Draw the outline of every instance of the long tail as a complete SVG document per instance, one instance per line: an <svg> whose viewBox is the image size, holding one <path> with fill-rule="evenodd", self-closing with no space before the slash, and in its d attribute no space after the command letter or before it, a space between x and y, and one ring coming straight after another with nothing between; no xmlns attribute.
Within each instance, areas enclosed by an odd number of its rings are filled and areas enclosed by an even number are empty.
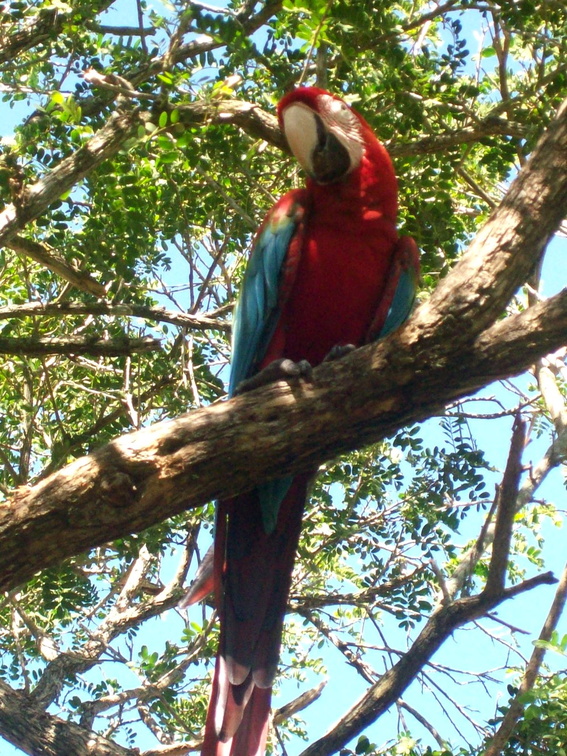
<svg viewBox="0 0 567 756"><path fill-rule="evenodd" d="M295 478L280 506L276 527L268 535L264 529L257 492L253 491L218 504L215 543L215 594L221 622L219 648L201 756L264 756L268 731L272 684L278 664L283 623L310 475L302 475Z"/></svg>

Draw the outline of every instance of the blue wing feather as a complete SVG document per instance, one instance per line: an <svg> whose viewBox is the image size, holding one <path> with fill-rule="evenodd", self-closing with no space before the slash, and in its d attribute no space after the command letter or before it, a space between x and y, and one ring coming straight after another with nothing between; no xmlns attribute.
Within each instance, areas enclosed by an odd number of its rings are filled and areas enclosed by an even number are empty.
<svg viewBox="0 0 567 756"><path fill-rule="evenodd" d="M301 201L301 193L296 191L289 194L280 200L267 217L254 243L233 320L232 357L229 385L229 396L233 395L238 384L254 372L265 354L278 322L278 314L282 304L282 284L290 285L290 277L294 277L299 255L292 266L287 258L292 240L302 232L302 223L305 209ZM293 476L266 481L257 487L265 533L271 533L275 528L280 505L292 482Z"/></svg>
<svg viewBox="0 0 567 756"><path fill-rule="evenodd" d="M265 353L277 323L278 308L281 307L280 292L284 265L291 241L299 229L303 216L303 206L292 196L286 195L270 212L255 241L243 282L233 321L232 358L228 394L232 396L237 385L252 374Z"/></svg>
<svg viewBox="0 0 567 756"><path fill-rule="evenodd" d="M419 251L414 240L408 236L401 236L398 241L394 250L392 263L379 304L372 323L367 334L367 341L373 341L383 338L402 325L409 315L414 304L419 280Z"/></svg>
<svg viewBox="0 0 567 756"><path fill-rule="evenodd" d="M279 311L282 305L282 286L290 288L299 260L299 243L296 252L296 259L290 262L288 255L292 241L302 233L305 208L302 202L303 192L297 190L283 197L270 212L260 230L253 246L233 321L232 358L229 385L229 396L233 395L239 383L254 373L265 354L277 325ZM270 533L275 529L280 505L292 482L293 476L266 481L257 487L265 533Z"/></svg>

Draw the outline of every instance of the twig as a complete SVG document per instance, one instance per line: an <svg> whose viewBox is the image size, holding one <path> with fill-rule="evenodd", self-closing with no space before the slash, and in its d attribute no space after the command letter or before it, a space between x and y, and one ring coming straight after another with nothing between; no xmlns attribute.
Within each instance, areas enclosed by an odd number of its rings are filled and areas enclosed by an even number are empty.
<svg viewBox="0 0 567 756"><path fill-rule="evenodd" d="M41 302L30 302L22 304L13 304L0 307L0 320L16 317L40 316L95 315L118 317L134 317L161 322L165 322L192 330L217 330L225 332L229 332L231 328L230 322L209 317L205 314L191 314L169 310L163 307L141 305L133 303L110 303L106 302L86 303L65 301L45 303Z"/></svg>
<svg viewBox="0 0 567 756"><path fill-rule="evenodd" d="M524 705L522 698L534 685L538 675L540 667L546 652L544 645L535 648L530 658L518 691L511 704L489 746L482 756L500 756L503 748L512 734L516 725L524 710ZM567 597L567 564L565 567L549 612L540 633L539 640L548 642L551 638L563 611Z"/></svg>
<svg viewBox="0 0 567 756"><path fill-rule="evenodd" d="M294 699L283 706L274 711L272 721L274 726L278 726L292 716L306 708L319 698L323 690L327 683L326 679L318 685L304 692Z"/></svg>
<svg viewBox="0 0 567 756"><path fill-rule="evenodd" d="M77 288L98 297L104 297L106 293L106 288L89 274L64 260L55 250L44 243L40 243L17 235L6 241L5 245L21 256L26 256L47 268Z"/></svg>
<svg viewBox="0 0 567 756"><path fill-rule="evenodd" d="M407 711L429 732L439 745L442 748L447 748L448 744L440 735L433 725L419 712L402 699L398 699L397 705Z"/></svg>
<svg viewBox="0 0 567 756"><path fill-rule="evenodd" d="M485 592L499 594L504 587L511 540L514 517L516 510L521 472L523 471L521 460L526 438L526 423L517 415L512 431L512 437L508 459L502 482L497 494L497 509L492 548L492 555L489 566L488 576L486 581Z"/></svg>
<svg viewBox="0 0 567 756"><path fill-rule="evenodd" d="M69 356L84 354L113 357L157 351L161 349L160 340L151 337L133 338L125 337L118 339L106 339L94 336L78 336L70 335L66 337L52 337L20 338L0 337L0 354L35 356L54 354Z"/></svg>

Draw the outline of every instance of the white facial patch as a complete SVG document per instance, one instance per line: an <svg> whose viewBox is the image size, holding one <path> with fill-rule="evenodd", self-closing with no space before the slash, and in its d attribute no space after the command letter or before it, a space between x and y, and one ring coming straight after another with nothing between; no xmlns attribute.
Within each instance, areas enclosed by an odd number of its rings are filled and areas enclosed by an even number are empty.
<svg viewBox="0 0 567 756"><path fill-rule="evenodd" d="M359 120L346 103L327 94L322 94L317 97L317 106L318 112L326 127L344 146L348 150L351 162L351 170L357 168L363 156L364 142L361 126Z"/></svg>

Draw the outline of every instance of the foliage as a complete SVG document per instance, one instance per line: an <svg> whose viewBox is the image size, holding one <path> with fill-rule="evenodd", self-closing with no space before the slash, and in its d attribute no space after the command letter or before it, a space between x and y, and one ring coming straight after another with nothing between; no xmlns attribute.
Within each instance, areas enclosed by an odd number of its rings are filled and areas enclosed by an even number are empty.
<svg viewBox="0 0 567 756"><path fill-rule="evenodd" d="M64 159L79 154L117 111L137 114L138 122L110 157L76 176L73 185L1 248L0 343L6 339L0 376L0 490L6 498L117 436L218 400L224 395L230 316L253 232L274 199L302 180L295 165L280 151L275 125L259 136L245 108L235 116L234 105L252 103L267 115L290 86L315 81L340 94L361 111L392 152L400 185L400 227L416 239L422 251L424 300L502 198L504 186L523 164L565 93L567 10L554 0L451 0L447 3L320 0L227 3L218 9L201 2L16 0L0 5L0 91L5 112L0 150L0 207L15 206ZM276 707L328 677L339 708L317 706L278 723L272 751L301 750L303 738L311 742L355 702L343 682L363 691L402 656L439 603L482 589L489 573L494 490L501 483L512 419L519 411L531 422L536 474L523 478L508 577L516 584L549 563L542 527L559 518L553 502L533 501L540 483L565 460L565 426L557 423L542 383L520 381L489 388L485 396L450 407L443 416L325 466L312 490L292 592ZM183 614L175 608L184 582L209 543L214 509L210 505L48 569L5 598L0 608L0 678L39 707L127 747L147 748L181 742L198 743L204 719L217 632L210 606ZM482 695L505 687L503 667L520 663L515 638L502 637L487 618L482 631L499 646L497 670L484 664L482 647L457 669L450 661L429 660L410 692L413 705L398 699L399 734L370 727L342 753L447 756L478 753L489 732L460 700L461 682L474 680ZM539 683L527 696L524 717L505 754L560 753L565 741L565 680L557 674ZM560 354L534 371L547 370L560 397L564 396L565 362ZM535 277L510 307L523 309L539 284ZM159 338L159 349L137 350L135 338ZM114 345L113 357L91 348L95 340ZM1 716L0 734L19 743ZM88 339L86 348L78 352L74 338ZM459 648L467 648L467 635L458 633ZM59 349L39 351L42 339Z"/></svg>
<svg viewBox="0 0 567 756"><path fill-rule="evenodd" d="M536 686L522 696L522 701L525 707L523 717L516 730L506 746L502 756L514 756L514 754L523 754L527 756L544 752L553 753L561 756L565 753L567 721L566 692L567 682L563 673L545 678ZM509 692L513 695L517 695L517 690L509 685ZM499 713L505 713L508 707L499 707ZM497 718L494 724L499 723Z"/></svg>

